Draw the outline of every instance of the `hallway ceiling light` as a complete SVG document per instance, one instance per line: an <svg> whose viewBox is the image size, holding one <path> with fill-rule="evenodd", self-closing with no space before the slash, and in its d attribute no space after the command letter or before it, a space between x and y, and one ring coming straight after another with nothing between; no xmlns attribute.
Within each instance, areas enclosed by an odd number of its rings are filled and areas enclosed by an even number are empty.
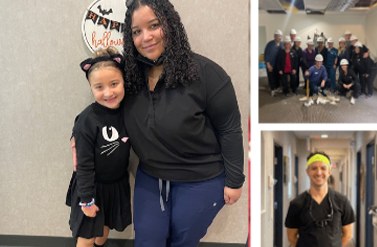
<svg viewBox="0 0 377 247"><path fill-rule="evenodd" d="M322 133L321 138L328 138L328 135L327 134L323 134Z"/></svg>

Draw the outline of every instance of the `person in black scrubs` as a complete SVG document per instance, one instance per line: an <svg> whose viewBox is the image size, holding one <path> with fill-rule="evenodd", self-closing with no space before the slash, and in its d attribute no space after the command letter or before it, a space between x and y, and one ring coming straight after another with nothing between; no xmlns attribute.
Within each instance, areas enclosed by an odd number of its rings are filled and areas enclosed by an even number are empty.
<svg viewBox="0 0 377 247"><path fill-rule="evenodd" d="M342 59L340 63L341 69L338 80L337 90L342 94L346 95L347 99L349 96L347 95L352 93L352 95L350 101L351 104L355 104L355 99L357 99L359 94L360 88L361 88L358 77L352 69L348 69L348 67L349 63L348 63L347 59Z"/></svg>
<svg viewBox="0 0 377 247"><path fill-rule="evenodd" d="M373 87L372 82L369 77L370 71L371 71L372 61L369 57L365 57L364 54L363 50L363 46L360 42L356 42L354 52L352 58L352 68L355 73L359 75L360 82L361 86L361 92L360 97L364 97L367 99L371 98L373 94Z"/></svg>
<svg viewBox="0 0 377 247"><path fill-rule="evenodd" d="M245 177L243 173L244 165L244 154L240 112L231 78L219 65L207 58L195 53L191 50L187 35L179 15L169 0L126 0L127 9L123 32L124 48L124 74L126 94L123 110L125 124L132 147L139 159L139 163L135 180L133 211L135 236L135 247L173 247L177 246L196 247L217 214L225 205L232 205L240 198Z"/></svg>
<svg viewBox="0 0 377 247"><path fill-rule="evenodd" d="M291 201L286 218L285 223L287 230L288 239L291 245L295 247L345 247L352 237L353 222L355 222L355 214L347 197L333 190L329 189L328 184L328 180L331 174L331 164L329 156L323 152L310 153L308 157L306 172L310 180L310 188Z"/></svg>

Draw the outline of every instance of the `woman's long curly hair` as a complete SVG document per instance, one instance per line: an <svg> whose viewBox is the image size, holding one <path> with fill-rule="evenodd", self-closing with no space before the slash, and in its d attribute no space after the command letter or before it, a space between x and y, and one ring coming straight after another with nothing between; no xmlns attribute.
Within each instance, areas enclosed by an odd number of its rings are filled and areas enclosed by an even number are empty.
<svg viewBox="0 0 377 247"><path fill-rule="evenodd" d="M176 88L181 85L185 85L197 79L198 75L197 66L193 58L193 53L189 44L187 35L179 15L175 10L173 5L167 0L134 0L127 10L125 19L124 36L123 38L124 42L123 50L125 61L125 65L124 72L126 89L127 95L133 95L137 94L145 83L145 79L142 67L142 63L136 59L139 54L133 42L131 26L132 22L132 13L141 6L148 6L153 10L160 23L163 33L164 48L163 73L162 73L166 88Z"/></svg>

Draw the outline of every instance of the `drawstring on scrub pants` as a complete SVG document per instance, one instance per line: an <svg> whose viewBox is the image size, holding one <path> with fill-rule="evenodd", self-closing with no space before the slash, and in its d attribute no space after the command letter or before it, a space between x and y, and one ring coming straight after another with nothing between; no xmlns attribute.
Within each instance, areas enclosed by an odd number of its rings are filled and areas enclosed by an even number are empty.
<svg viewBox="0 0 377 247"><path fill-rule="evenodd" d="M159 186L160 198L160 202L161 210L164 211L165 211L164 203L163 201L162 194L162 190L163 180L161 179L159 179ZM168 201L170 189L170 181L168 180L166 180L166 197L165 199L167 203Z"/></svg>

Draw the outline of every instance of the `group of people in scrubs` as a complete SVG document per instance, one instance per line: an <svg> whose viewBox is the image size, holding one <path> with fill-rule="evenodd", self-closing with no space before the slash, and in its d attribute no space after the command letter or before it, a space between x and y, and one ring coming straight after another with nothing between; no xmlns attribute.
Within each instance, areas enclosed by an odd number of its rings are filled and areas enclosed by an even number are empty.
<svg viewBox="0 0 377 247"><path fill-rule="evenodd" d="M272 97L279 93L284 93L285 96L298 95L297 89L300 87L300 68L304 79L309 81L308 86L306 82L302 88L309 90L309 96L302 97L299 101L306 101L305 105L310 106L316 102L324 104L328 103L335 104L340 99L335 95L344 95L350 99L350 103L353 105L358 97L371 98L373 94L373 78L370 76L373 63L369 55L371 51L357 39L350 31L346 31L344 37L339 38L338 43L338 48L334 46L334 39L330 38L318 37L316 41L317 45L315 48L315 43L311 38L306 41L307 48L301 49L301 38L297 36L296 29L290 29L290 35L283 38L283 34L280 30L276 30L274 34L274 39L269 42L265 47L264 56L269 84ZM338 82L336 84L336 73L337 67L339 71Z"/></svg>

